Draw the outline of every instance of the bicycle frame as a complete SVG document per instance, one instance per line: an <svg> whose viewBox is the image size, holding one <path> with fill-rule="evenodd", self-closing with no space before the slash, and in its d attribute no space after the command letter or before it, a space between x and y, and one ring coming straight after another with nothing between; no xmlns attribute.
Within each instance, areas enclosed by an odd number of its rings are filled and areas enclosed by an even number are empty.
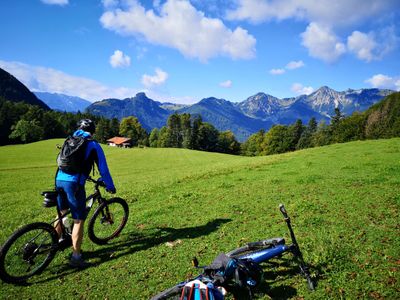
<svg viewBox="0 0 400 300"><path fill-rule="evenodd" d="M311 279L308 266L305 264L302 253L297 242L294 232L292 228L290 219L285 208L283 204L279 204L279 209L283 215L289 231L292 243L289 245L285 245L284 239L277 238L269 240L277 243L270 243L273 244L270 248L264 249L247 254L239 255L238 258L243 259L251 259L257 263L265 262L275 257L278 257L282 255L286 252L291 252L297 261L299 265L301 273L307 280L310 289L314 291L314 285ZM246 244L250 248L258 242Z"/></svg>
<svg viewBox="0 0 400 300"><path fill-rule="evenodd" d="M101 181L97 181L93 179L89 176L86 180L95 184L94 188L94 192L87 197L86 196L85 202L90 204L86 206L87 208L87 212L88 214L93 204L96 199L99 203L99 206L102 202L103 198L100 191L99 186L103 186ZM64 217L65 217L71 213L70 209L68 209L63 213L60 209L57 202L56 206L57 214L57 218L49 224L53 224L54 227L60 226L61 230L61 237L63 238L67 238L68 236L66 229L62 221ZM58 192L61 193L65 193L62 190ZM67 195L63 195L64 198Z"/></svg>

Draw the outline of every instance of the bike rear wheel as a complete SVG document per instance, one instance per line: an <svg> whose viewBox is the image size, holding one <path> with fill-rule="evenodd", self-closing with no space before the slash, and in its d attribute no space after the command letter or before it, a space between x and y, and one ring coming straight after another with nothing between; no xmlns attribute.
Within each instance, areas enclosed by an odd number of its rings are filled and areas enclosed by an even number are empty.
<svg viewBox="0 0 400 300"><path fill-rule="evenodd" d="M13 233L4 244L0 250L0 277L3 281L11 283L18 283L23 282L34 275L39 273L44 270L54 257L54 256L58 249L58 236L55 230L50 224L41 222L29 224L24 226Z"/></svg>
<svg viewBox="0 0 400 300"><path fill-rule="evenodd" d="M113 198L103 202L95 211L89 222L88 229L88 235L91 240L95 243L101 245L106 244L110 240L118 236L126 224L129 214L129 209L126 201L120 198Z"/></svg>

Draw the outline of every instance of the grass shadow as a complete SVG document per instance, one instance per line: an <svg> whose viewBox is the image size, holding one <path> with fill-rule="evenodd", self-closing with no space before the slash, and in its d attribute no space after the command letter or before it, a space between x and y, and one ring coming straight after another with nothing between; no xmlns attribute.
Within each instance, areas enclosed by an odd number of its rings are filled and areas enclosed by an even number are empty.
<svg viewBox="0 0 400 300"><path fill-rule="evenodd" d="M264 272L264 281L257 289L256 296L261 294L258 293L262 293L262 295L267 295L271 299L291 299L297 295L297 290L291 286L285 285L280 285L279 282L284 281L289 277L299 276L300 275L304 281L304 285L308 284L306 279L301 274L300 268L293 258L285 257L280 257L261 264L262 268ZM312 278L314 285L315 289L320 278L319 273L320 275L324 266L314 266L307 264L308 267L311 274L316 274Z"/></svg>
<svg viewBox="0 0 400 300"><path fill-rule="evenodd" d="M112 242L96 250L83 253L85 259L96 260L93 266L96 266L106 262L112 260L137 252L146 250L153 247L169 242L178 240L193 239L203 236L205 236L217 230L223 224L231 221L231 219L216 219L200 226L187 227L175 229L170 227L164 227L152 229L151 232L140 233L132 232L123 234L114 242ZM72 274L81 270L77 269L71 269L66 262L63 264L58 264L48 268L47 271L52 273L52 275L42 280L35 280L30 284L41 283L59 279L64 276Z"/></svg>

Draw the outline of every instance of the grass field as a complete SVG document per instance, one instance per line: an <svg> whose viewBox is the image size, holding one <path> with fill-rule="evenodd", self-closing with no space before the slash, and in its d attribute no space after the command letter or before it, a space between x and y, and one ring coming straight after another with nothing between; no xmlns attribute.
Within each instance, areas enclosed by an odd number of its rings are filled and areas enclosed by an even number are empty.
<svg viewBox="0 0 400 300"><path fill-rule="evenodd" d="M86 255L95 266L82 271L76 271L66 267L70 249L58 253L55 259L41 275L33 277L26 286L16 286L0 282L0 299L148 299L158 292L196 273L191 266L191 258L196 255L201 264L208 264L221 252L225 252L252 240L280 236L289 238L286 227L278 209L279 203L284 203L292 219L293 226L306 261L311 265L311 271L317 282L316 292L308 291L306 281L299 275L287 256L264 265L265 282L256 294L259 299L400 299L400 217L400 138L340 144L280 155L252 158L177 149L126 149L104 148L119 196L126 199L130 207L130 217L122 235L109 245L98 247L85 238L83 247ZM49 220L54 214L53 209L42 209L40 191L52 188L55 170L56 144L62 140L51 140L25 145L0 147L0 244L18 227L32 221ZM91 185L87 183L87 192L91 191ZM172 248L166 242L174 242Z"/></svg>

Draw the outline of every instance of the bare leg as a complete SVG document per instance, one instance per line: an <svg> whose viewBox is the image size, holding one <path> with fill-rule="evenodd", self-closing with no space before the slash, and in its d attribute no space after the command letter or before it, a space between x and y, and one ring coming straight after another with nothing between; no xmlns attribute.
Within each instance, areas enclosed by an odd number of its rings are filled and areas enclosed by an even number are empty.
<svg viewBox="0 0 400 300"><path fill-rule="evenodd" d="M71 237L72 237L72 241L73 255L79 255L81 252L81 246L83 238L84 228L84 220L74 220L74 224Z"/></svg>
<svg viewBox="0 0 400 300"><path fill-rule="evenodd" d="M59 220L57 220L54 224L54 226L59 238L61 237L62 231L62 230ZM62 209L61 214L65 214L67 211L68 210L63 210ZM55 219L58 219L58 215L57 218Z"/></svg>

